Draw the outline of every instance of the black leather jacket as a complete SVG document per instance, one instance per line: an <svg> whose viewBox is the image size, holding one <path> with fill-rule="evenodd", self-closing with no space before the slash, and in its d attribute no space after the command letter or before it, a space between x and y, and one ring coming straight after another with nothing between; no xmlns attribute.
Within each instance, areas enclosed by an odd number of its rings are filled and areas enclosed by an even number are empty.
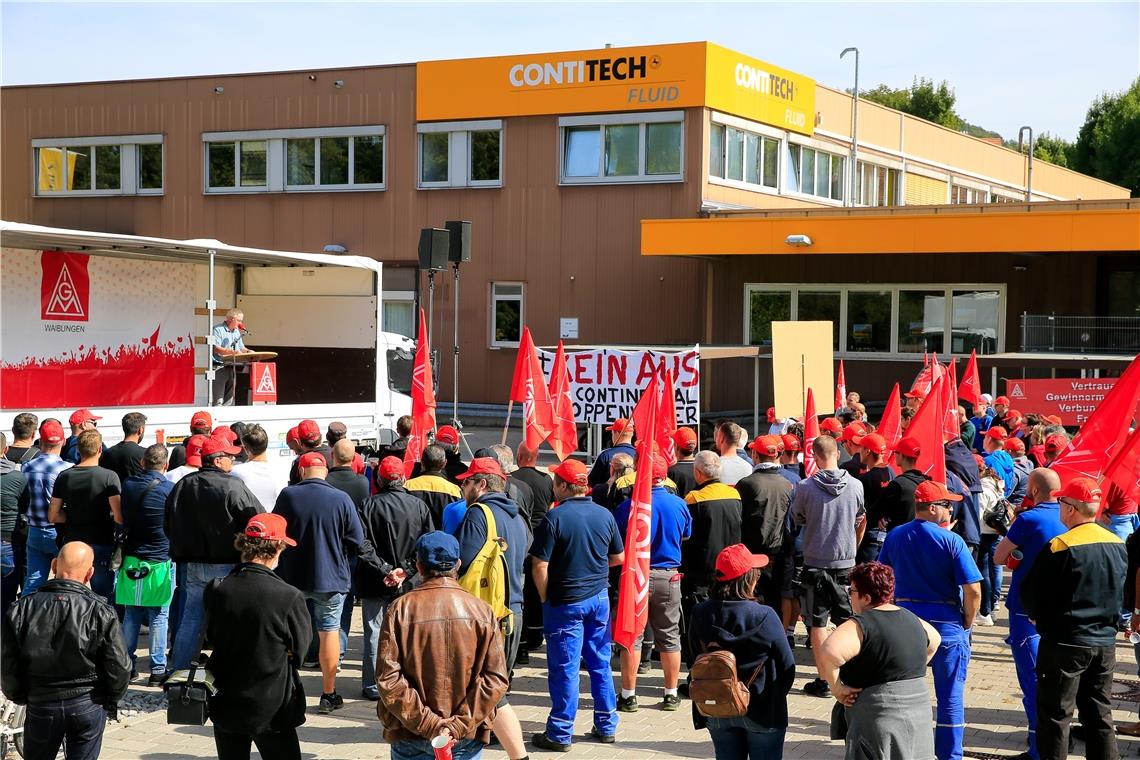
<svg viewBox="0 0 1140 760"><path fill-rule="evenodd" d="M69 580L53 579L43 584L36 592L12 605L4 619L0 652L0 684L5 695L18 704L43 703L91 694L96 703L113 706L125 695L130 678L131 664L114 609L84 584Z"/></svg>
<svg viewBox="0 0 1140 760"><path fill-rule="evenodd" d="M412 585L411 580L416 577L415 546L420 536L434 529L432 516L426 504L401 486L386 485L377 493L364 500L360 513L365 539L354 573L355 591L360 598L385 598L406 592ZM386 586L383 582L384 577L395 568L403 568L408 580L399 588Z"/></svg>
<svg viewBox="0 0 1140 760"><path fill-rule="evenodd" d="M243 530L251 517L265 511L257 499L243 481L218 469L204 467L179 479L166 501L165 531L170 540L170 557L177 562L216 564L236 564L241 557L234 547L234 536Z"/></svg>

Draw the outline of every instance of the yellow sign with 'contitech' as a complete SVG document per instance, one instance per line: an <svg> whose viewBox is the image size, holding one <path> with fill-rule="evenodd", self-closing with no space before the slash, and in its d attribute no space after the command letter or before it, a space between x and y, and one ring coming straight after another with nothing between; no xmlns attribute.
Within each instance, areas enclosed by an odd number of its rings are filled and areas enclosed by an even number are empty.
<svg viewBox="0 0 1140 760"><path fill-rule="evenodd" d="M809 135L814 127L815 81L708 42L664 45L417 63L417 121L436 121L520 116L626 112L696 107L706 107Z"/></svg>

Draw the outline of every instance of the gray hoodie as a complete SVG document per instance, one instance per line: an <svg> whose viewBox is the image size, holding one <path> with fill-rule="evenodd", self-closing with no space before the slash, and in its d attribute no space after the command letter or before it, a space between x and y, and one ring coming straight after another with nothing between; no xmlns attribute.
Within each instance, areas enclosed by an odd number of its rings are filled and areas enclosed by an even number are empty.
<svg viewBox="0 0 1140 760"><path fill-rule="evenodd" d="M843 469L821 470L796 486L793 504L793 518L796 524L804 527L804 563L806 567L830 569L845 569L855 566L856 548L856 524L865 514L863 485Z"/></svg>
<svg viewBox="0 0 1140 760"><path fill-rule="evenodd" d="M10 541L17 520L18 510L18 500L26 485L26 479L21 471L20 465L0 456L0 536L5 541Z"/></svg>

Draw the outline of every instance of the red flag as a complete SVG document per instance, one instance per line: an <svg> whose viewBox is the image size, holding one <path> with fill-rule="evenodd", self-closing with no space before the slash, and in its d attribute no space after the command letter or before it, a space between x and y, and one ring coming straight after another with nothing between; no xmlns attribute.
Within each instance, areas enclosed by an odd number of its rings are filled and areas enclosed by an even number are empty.
<svg viewBox="0 0 1140 760"><path fill-rule="evenodd" d="M878 432L885 440L891 452L902 436L901 419L900 387L898 383L895 383L887 402L879 425Z"/></svg>
<svg viewBox="0 0 1140 760"><path fill-rule="evenodd" d="M807 391L804 419L803 462L806 477L811 477L817 471L817 467L812 449L812 443L820 435L819 423L816 413L813 393L810 386Z"/></svg>
<svg viewBox="0 0 1140 760"><path fill-rule="evenodd" d="M529 328L524 327L522 338L519 346L511 391L511 400L523 403L524 423L524 439L528 448L536 450L554 429L554 415L547 385Z"/></svg>
<svg viewBox="0 0 1140 760"><path fill-rule="evenodd" d="M658 412L658 419L655 439L662 454L671 467L677 460L673 436L677 429L675 396L674 383L672 373L664 369L661 373L661 388Z"/></svg>
<svg viewBox="0 0 1140 760"><path fill-rule="evenodd" d="M943 424L943 442L948 443L959 438L961 434L961 428L958 418L958 408L956 388L956 360L952 360L945 368L945 372L943 376L942 391L942 403L945 410Z"/></svg>
<svg viewBox="0 0 1140 760"><path fill-rule="evenodd" d="M548 440L560 462L576 450L578 441L573 404L570 397L570 378L563 344L560 339L552 368L548 390L552 405L554 426Z"/></svg>
<svg viewBox="0 0 1140 760"><path fill-rule="evenodd" d="M620 581L618 606L613 629L613 640L630 651L637 636L645 627L648 617L650 546L650 536L652 509L653 452L659 415L660 385L658 376L655 372L633 412L634 423L638 436L637 472L632 495L625 538L625 554Z"/></svg>
<svg viewBox="0 0 1140 760"><path fill-rule="evenodd" d="M907 436L918 439L922 452L915 467L936 481L946 484L945 454L943 436L943 416L944 404L940 402L944 389L945 381L940 378L935 384L929 397L919 408L906 431Z"/></svg>
<svg viewBox="0 0 1140 760"><path fill-rule="evenodd" d="M405 479L411 478L416 464L421 458L425 445L426 435L420 432L419 425L413 416L412 427L407 444L405 448L403 460Z"/></svg>
<svg viewBox="0 0 1140 760"><path fill-rule="evenodd" d="M413 429L405 454L405 475L410 478L413 468L427 444L427 436L436 426L435 414L436 402L434 394L434 383L426 327L426 321L422 308L420 314L417 344L413 368L411 389Z"/></svg>
<svg viewBox="0 0 1140 760"><path fill-rule="evenodd" d="M839 365L837 379L835 403L835 409L838 410L846 406L846 398L847 394L844 367L844 363L841 358Z"/></svg>
<svg viewBox="0 0 1140 760"><path fill-rule="evenodd" d="M1131 420L1140 400L1140 354L1132 362L1064 450L1050 466L1060 477L1063 486L1075 477L1084 476L1099 480L1106 466L1121 448L1129 432Z"/></svg>
<svg viewBox="0 0 1140 760"><path fill-rule="evenodd" d="M929 354L925 349L924 351L923 364L924 368L929 366Z"/></svg>
<svg viewBox="0 0 1140 760"><path fill-rule="evenodd" d="M968 402L975 407L981 399L981 383L977 363L976 350L971 350L970 358L964 371L961 383L957 389L957 397Z"/></svg>
<svg viewBox="0 0 1140 760"><path fill-rule="evenodd" d="M1140 501L1140 432L1134 430L1104 469L1104 478L1116 486L1125 497L1135 501Z"/></svg>

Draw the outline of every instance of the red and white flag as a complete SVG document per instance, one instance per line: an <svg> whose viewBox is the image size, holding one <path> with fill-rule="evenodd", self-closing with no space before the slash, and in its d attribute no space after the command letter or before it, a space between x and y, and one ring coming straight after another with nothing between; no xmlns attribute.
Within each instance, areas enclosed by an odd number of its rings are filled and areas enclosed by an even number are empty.
<svg viewBox="0 0 1140 760"><path fill-rule="evenodd" d="M560 339L552 368L548 389L553 411L553 429L547 440L561 462L576 450L578 440L573 405L570 395L570 378L563 344Z"/></svg>
<svg viewBox="0 0 1140 760"><path fill-rule="evenodd" d="M887 402L879 425L878 432L885 440L890 451L893 451L902 436L901 421L901 405L899 384L895 383Z"/></svg>
<svg viewBox="0 0 1140 760"><path fill-rule="evenodd" d="M977 363L976 350L971 350L971 354L963 374L961 382L957 388L957 397L975 406L980 402L982 392L980 378Z"/></svg>
<svg viewBox="0 0 1140 760"><path fill-rule="evenodd" d="M660 402L660 382L656 371L633 411L634 426L638 433L637 456L637 470L625 534L625 556L622 568L617 611L614 623L613 640L628 651L632 651L633 643L648 621L649 574L650 570L650 541L652 506L653 461Z"/></svg>
<svg viewBox="0 0 1140 760"><path fill-rule="evenodd" d="M846 386L844 366L844 362L841 358L839 365L837 380L835 402L835 409L838 410L846 406L847 391Z"/></svg>
<svg viewBox="0 0 1140 760"><path fill-rule="evenodd" d="M419 325L411 388L413 429L404 456L405 477L410 477L415 465L427 444L427 435L434 430L436 423L435 413L436 403L434 392L434 382L426 329L426 320L422 308L419 317Z"/></svg>
<svg viewBox="0 0 1140 760"><path fill-rule="evenodd" d="M956 358L946 366L942 386L942 403L944 408L943 431L943 442L948 443L959 438L961 434L961 428L958 417L958 401L956 387Z"/></svg>
<svg viewBox="0 0 1140 760"><path fill-rule="evenodd" d="M913 437L919 440L921 451L916 466L920 471L942 484L946 484L946 471L943 435L943 417L945 406L941 402L944 392L945 379L940 378L934 385L928 398L919 408L907 429L907 437Z"/></svg>
<svg viewBox="0 0 1140 760"><path fill-rule="evenodd" d="M673 436L677 429L676 397L672 373L664 369L661 373L661 387L658 411L658 421L655 438L660 451L667 463L671 466L677 462L675 443ZM635 420L635 430L639 431Z"/></svg>
<svg viewBox="0 0 1140 760"><path fill-rule="evenodd" d="M1126 440L1109 463L1105 466L1104 475L1106 480L1114 485L1123 493L1125 497L1134 501L1140 501L1140 431L1140 427L1131 432Z"/></svg>
<svg viewBox="0 0 1140 760"><path fill-rule="evenodd" d="M1064 450L1049 467L1059 474L1063 486L1076 477L1090 477L1099 481L1107 464L1117 455L1129 433L1132 418L1140 400L1140 354L1132 362Z"/></svg>
<svg viewBox="0 0 1140 760"><path fill-rule="evenodd" d="M804 419L803 460L805 477L811 477L818 469L812 449L812 443L820 434L819 422L816 414L814 398L812 389L808 387L807 392Z"/></svg>
<svg viewBox="0 0 1140 760"><path fill-rule="evenodd" d="M529 328L524 327L518 351L512 384L510 399L523 404L524 428L524 440L528 449L537 450L554 429L554 416L550 396Z"/></svg>

